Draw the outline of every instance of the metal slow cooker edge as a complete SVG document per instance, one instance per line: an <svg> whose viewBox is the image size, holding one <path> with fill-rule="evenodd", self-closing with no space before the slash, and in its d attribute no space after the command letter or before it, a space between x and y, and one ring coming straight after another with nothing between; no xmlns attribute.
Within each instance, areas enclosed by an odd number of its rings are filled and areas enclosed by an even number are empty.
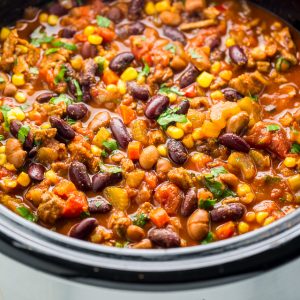
<svg viewBox="0 0 300 300"><path fill-rule="evenodd" d="M139 250L110 248L68 238L27 222L14 214L4 207L0 206L0 252L22 263L45 272L84 283L131 290L169 290L171 285L173 290L215 285L242 279L253 276L298 257L300 252L300 211L295 212L280 220L266 227L247 234L209 245L196 247L162 250ZM300 30L300 9L298 1L257 0L253 1L279 15ZM18 14L27 6L39 4L46 1L38 0L17 0L13 1L0 1L0 23L6 24L18 18Z"/></svg>

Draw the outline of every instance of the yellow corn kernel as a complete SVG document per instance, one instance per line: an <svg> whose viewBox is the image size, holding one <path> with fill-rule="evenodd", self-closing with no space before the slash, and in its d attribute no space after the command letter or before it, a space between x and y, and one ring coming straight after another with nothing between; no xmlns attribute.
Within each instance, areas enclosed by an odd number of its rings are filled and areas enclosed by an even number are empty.
<svg viewBox="0 0 300 300"><path fill-rule="evenodd" d="M5 178L3 181L4 185L9 188L15 188L17 185L17 181L15 180L13 180L9 178Z"/></svg>
<svg viewBox="0 0 300 300"><path fill-rule="evenodd" d="M20 109L22 108L16 107L7 112L7 118L9 122L14 119L16 119L20 121L23 121L25 118L25 113Z"/></svg>
<svg viewBox="0 0 300 300"><path fill-rule="evenodd" d="M201 138L205 137L204 132L203 134L202 128L195 128L192 133L192 136L193 140L196 140L194 141L198 140L203 139Z"/></svg>
<svg viewBox="0 0 300 300"><path fill-rule="evenodd" d="M184 135L184 131L181 129L174 126L169 126L167 130L166 131L167 135L172 138L175 139L181 139Z"/></svg>
<svg viewBox="0 0 300 300"><path fill-rule="evenodd" d="M45 173L45 178L51 182L52 185L53 183L53 185L59 182L60 179L59 178L55 172L51 169L46 172Z"/></svg>
<svg viewBox="0 0 300 300"><path fill-rule="evenodd" d="M22 45L18 45L17 44L16 49L19 53L24 54L28 53L28 48L26 46Z"/></svg>
<svg viewBox="0 0 300 300"><path fill-rule="evenodd" d="M207 88L209 87L212 82L214 78L215 77L211 74L205 71L201 73L197 78L197 83L198 83L200 87Z"/></svg>
<svg viewBox="0 0 300 300"><path fill-rule="evenodd" d="M224 99L224 95L221 91L217 90L219 91L215 91L210 94L211 99L214 100L220 100Z"/></svg>
<svg viewBox="0 0 300 300"><path fill-rule="evenodd" d="M269 215L269 213L267 212L257 212L256 215L256 219L257 223L262 224L264 221Z"/></svg>
<svg viewBox="0 0 300 300"><path fill-rule="evenodd" d="M163 1L157 2L155 5L155 10L159 13L161 12L170 10L171 6L170 7L170 2L165 0Z"/></svg>
<svg viewBox="0 0 300 300"><path fill-rule="evenodd" d="M3 153L1 153L0 156L0 165L2 166L7 162L6 157L7 156Z"/></svg>
<svg viewBox="0 0 300 300"><path fill-rule="evenodd" d="M127 90L127 87L125 82L121 80L119 80L117 84L118 89L121 95L122 93L122 95L126 94Z"/></svg>
<svg viewBox="0 0 300 300"><path fill-rule="evenodd" d="M11 32L9 28L5 27L4 26L1 30L0 37L2 41L5 40L6 40L10 33Z"/></svg>
<svg viewBox="0 0 300 300"><path fill-rule="evenodd" d="M102 143L106 140L111 137L111 133L104 127L101 127L98 132L95 136L92 143L97 146L101 148L102 147Z"/></svg>
<svg viewBox="0 0 300 300"><path fill-rule="evenodd" d="M238 196L241 196L239 197L246 195L248 193L252 192L251 189L251 187L247 184L239 184L237 188L237 192Z"/></svg>
<svg viewBox="0 0 300 300"><path fill-rule="evenodd" d="M77 55L73 57L70 62L71 62L72 67L76 70L77 70L77 71L81 69L83 64L83 60L82 56L78 55Z"/></svg>
<svg viewBox="0 0 300 300"><path fill-rule="evenodd" d="M216 74L218 74L220 71L221 67L221 63L218 61L217 61L212 64L210 69L211 73Z"/></svg>
<svg viewBox="0 0 300 300"><path fill-rule="evenodd" d="M41 23L46 23L48 20L48 14L46 13L41 13L39 17L40 24Z"/></svg>
<svg viewBox="0 0 300 300"><path fill-rule="evenodd" d="M227 48L228 46L228 48L235 45L236 44L234 39L232 38L227 38L225 44Z"/></svg>
<svg viewBox="0 0 300 300"><path fill-rule="evenodd" d="M25 83L25 79L24 74L14 74L12 77L12 83L16 86L23 86Z"/></svg>
<svg viewBox="0 0 300 300"><path fill-rule="evenodd" d="M47 129L51 128L51 124L48 122L43 123L40 127L42 128L40 129Z"/></svg>
<svg viewBox="0 0 300 300"><path fill-rule="evenodd" d="M247 223L242 221L243 222L239 222L238 226L238 230L240 234L243 234L249 231L250 227Z"/></svg>
<svg viewBox="0 0 300 300"><path fill-rule="evenodd" d="M58 16L54 15L49 15L47 22L50 26L56 26L59 20Z"/></svg>
<svg viewBox="0 0 300 300"><path fill-rule="evenodd" d="M296 159L293 157L286 157L284 161L284 165L289 168L294 168L296 165Z"/></svg>
<svg viewBox="0 0 300 300"><path fill-rule="evenodd" d="M95 32L95 28L96 27L92 26L88 25L90 26L85 27L84 32L83 31L84 35L88 36L93 34Z"/></svg>
<svg viewBox="0 0 300 300"><path fill-rule="evenodd" d="M224 70L220 72L219 75L223 80L227 81L231 80L233 73L232 75L232 71L228 70Z"/></svg>
<svg viewBox="0 0 300 300"><path fill-rule="evenodd" d="M170 102L171 103L172 103L176 102L177 98L177 95L174 93L169 93L168 95Z"/></svg>
<svg viewBox="0 0 300 300"><path fill-rule="evenodd" d="M145 13L148 15L154 15L156 12L155 4L151 1L149 2L147 2L145 6Z"/></svg>
<svg viewBox="0 0 300 300"><path fill-rule="evenodd" d="M100 45L102 43L103 39L101 36L93 34L92 34L88 36L88 42L93 45Z"/></svg>
<svg viewBox="0 0 300 300"><path fill-rule="evenodd" d="M4 146L0 146L0 153L5 153L5 146L3 145Z"/></svg>
<svg viewBox="0 0 300 300"><path fill-rule="evenodd" d="M138 72L132 67L128 67L121 75L121 79L126 82L129 81L135 80L137 78L138 74Z"/></svg>
<svg viewBox="0 0 300 300"><path fill-rule="evenodd" d="M138 76L137 81L138 84L144 84L146 80L146 77L144 76Z"/></svg>
<svg viewBox="0 0 300 300"><path fill-rule="evenodd" d="M7 170L12 171L16 171L16 169L14 165L10 163L5 163L4 166Z"/></svg>
<svg viewBox="0 0 300 300"><path fill-rule="evenodd" d="M246 221L249 222L253 222L255 220L256 216L254 212L247 212L245 216Z"/></svg>
<svg viewBox="0 0 300 300"><path fill-rule="evenodd" d="M99 149L99 147L95 145L91 145L91 151L93 155L97 156L101 156L102 151L100 147Z"/></svg>
<svg viewBox="0 0 300 300"><path fill-rule="evenodd" d="M167 149L167 148L164 144L160 144L162 145L157 146L157 149L158 151L161 156L166 157L168 152Z"/></svg>
<svg viewBox="0 0 300 300"><path fill-rule="evenodd" d="M182 140L183 145L184 144L186 148L190 149L194 147L194 140L192 136L192 134L190 134L186 135Z"/></svg>
<svg viewBox="0 0 300 300"><path fill-rule="evenodd" d="M24 172L21 172L18 177L17 179L17 183L22 186L25 187L29 185L30 183L30 178L28 174Z"/></svg>
<svg viewBox="0 0 300 300"><path fill-rule="evenodd" d="M272 216L268 216L270 217L267 217L263 223L263 227L264 226L268 225L275 221L275 218Z"/></svg>
<svg viewBox="0 0 300 300"><path fill-rule="evenodd" d="M288 178L288 182L290 187L292 191L296 192L300 190L300 174L296 174L298 175L291 176Z"/></svg>
<svg viewBox="0 0 300 300"><path fill-rule="evenodd" d="M108 86L107 84L106 90L112 93L116 93L118 90L117 86L114 84L109 84Z"/></svg>
<svg viewBox="0 0 300 300"><path fill-rule="evenodd" d="M240 200L245 204L249 204L252 203L255 197L254 193L250 192L252 193L249 193L242 197L241 198Z"/></svg>
<svg viewBox="0 0 300 300"><path fill-rule="evenodd" d="M188 119L187 122L183 123L179 123L179 122L176 123L176 127L182 129L185 133L189 133L192 132L193 128L193 125L192 124Z"/></svg>
<svg viewBox="0 0 300 300"><path fill-rule="evenodd" d="M16 96L14 96L16 100L18 103L22 103L26 102L27 98L27 96L24 92L20 91L19 91L14 95Z"/></svg>

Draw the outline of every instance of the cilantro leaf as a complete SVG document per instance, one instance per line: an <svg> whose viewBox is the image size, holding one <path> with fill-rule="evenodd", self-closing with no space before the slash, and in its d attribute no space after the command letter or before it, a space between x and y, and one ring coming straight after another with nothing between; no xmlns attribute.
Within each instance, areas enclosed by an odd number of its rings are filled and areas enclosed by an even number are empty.
<svg viewBox="0 0 300 300"><path fill-rule="evenodd" d="M4 78L0 76L0 83L5 83L5 82Z"/></svg>
<svg viewBox="0 0 300 300"><path fill-rule="evenodd" d="M19 141L23 144L25 141L30 131L30 127L28 125L24 125L19 129L18 133L18 137Z"/></svg>
<svg viewBox="0 0 300 300"><path fill-rule="evenodd" d="M7 105L4 105L0 107L0 110L3 116L5 127L6 130L9 130L8 112L12 109L11 107Z"/></svg>
<svg viewBox="0 0 300 300"><path fill-rule="evenodd" d="M249 99L250 97L252 101L257 102L258 102L258 95L252 95L249 91Z"/></svg>
<svg viewBox="0 0 300 300"><path fill-rule="evenodd" d="M64 41L55 41L51 43L53 44L52 45L57 48L60 48L61 47L71 51L75 51L77 50L77 46L75 44L63 42Z"/></svg>
<svg viewBox="0 0 300 300"><path fill-rule="evenodd" d="M168 51L169 51L174 54L176 53L177 48L174 44L170 43L168 44L163 48Z"/></svg>
<svg viewBox="0 0 300 300"><path fill-rule="evenodd" d="M104 67L104 66L106 59L103 57L99 56L95 58L95 62L97 63L99 72L100 74L103 73Z"/></svg>
<svg viewBox="0 0 300 300"><path fill-rule="evenodd" d="M16 210L20 216L21 216L27 220L31 222L37 222L38 218L37 216L30 211L31 210L24 206L20 206L16 208Z"/></svg>
<svg viewBox="0 0 300 300"><path fill-rule="evenodd" d="M66 94L62 94L57 97L54 97L50 99L49 103L51 104L55 104L55 105L59 103L63 102L67 105L68 105L72 104L73 100L71 97Z"/></svg>
<svg viewBox="0 0 300 300"><path fill-rule="evenodd" d="M280 130L280 126L276 124L271 124L266 126L267 130L271 132L272 131L276 131Z"/></svg>
<svg viewBox="0 0 300 300"><path fill-rule="evenodd" d="M281 178L276 176L266 175L264 178L266 184L273 184L277 183L281 181Z"/></svg>
<svg viewBox="0 0 300 300"><path fill-rule="evenodd" d="M204 245L210 243L214 241L214 236L212 232L208 232L208 233L204 240L202 240L201 244Z"/></svg>
<svg viewBox="0 0 300 300"><path fill-rule="evenodd" d="M135 215L134 216L132 220L134 225L138 226L142 228L145 226L149 219L148 215L144 213L139 213Z"/></svg>
<svg viewBox="0 0 300 300"><path fill-rule="evenodd" d="M173 93L180 96L182 96L186 93L180 91L178 87L174 86L172 87L168 87L164 84L162 84L158 92L164 94L168 94Z"/></svg>
<svg viewBox="0 0 300 300"><path fill-rule="evenodd" d="M51 43L53 41L54 37L52 36L46 36L48 35L44 32L42 32L42 27L38 27L34 32L33 31L30 37L31 37L31 44L36 47L40 47L42 43Z"/></svg>
<svg viewBox="0 0 300 300"><path fill-rule="evenodd" d="M98 16L96 17L98 26L103 27L101 28L106 28L110 26L111 22L108 18L102 16Z"/></svg>
<svg viewBox="0 0 300 300"><path fill-rule="evenodd" d="M287 71L290 67L290 62L286 59L284 57L280 57L276 60L275 65L276 71L281 72Z"/></svg>
<svg viewBox="0 0 300 300"><path fill-rule="evenodd" d="M75 95L76 95L78 101L82 101L83 95L83 93L79 84L79 83L76 79L72 79L72 81L76 89Z"/></svg>
<svg viewBox="0 0 300 300"><path fill-rule="evenodd" d="M139 79L144 76L147 77L150 73L150 68L148 64L146 63L145 63L143 68L142 70L138 75L138 79Z"/></svg>
<svg viewBox="0 0 300 300"><path fill-rule="evenodd" d="M108 140L107 140L102 143L103 146L107 149L111 151L117 150L118 148L118 146L116 140L112 139Z"/></svg>
<svg viewBox="0 0 300 300"><path fill-rule="evenodd" d="M0 135L0 141L4 140L6 138L2 135Z"/></svg>
<svg viewBox="0 0 300 300"><path fill-rule="evenodd" d="M58 52L59 49L57 48L50 48L45 51L45 55L47 56L54 53Z"/></svg>
<svg viewBox="0 0 300 300"><path fill-rule="evenodd" d="M101 164L100 167L100 172L106 173L106 172L115 174L116 173L121 173L122 171L123 170L119 167L112 165L107 165Z"/></svg>
<svg viewBox="0 0 300 300"><path fill-rule="evenodd" d="M66 120L66 121L69 125L73 125L76 124L76 120L75 120L71 118L67 117Z"/></svg>
<svg viewBox="0 0 300 300"><path fill-rule="evenodd" d="M64 81L65 77L65 72L66 74L67 68L64 66L66 65L62 65L60 70L56 77L55 77L54 81L55 85L56 85L61 82Z"/></svg>
<svg viewBox="0 0 300 300"><path fill-rule="evenodd" d="M222 166L218 167L216 167L212 169L211 170L211 174L215 177L219 176L221 174L225 174L229 172Z"/></svg>
<svg viewBox="0 0 300 300"><path fill-rule="evenodd" d="M231 196L235 197L236 195L236 193L229 189L226 189L222 183L213 179L214 177L211 175L206 175L204 178L204 183L206 187L213 195L216 199L222 199Z"/></svg>
<svg viewBox="0 0 300 300"><path fill-rule="evenodd" d="M177 112L179 108L169 108L159 116L157 120L158 124L165 130L169 124L173 122L186 123L187 121L187 119L185 115L181 114L176 114L176 110Z"/></svg>
<svg viewBox="0 0 300 300"><path fill-rule="evenodd" d="M219 200L213 199L204 199L206 200L200 199L199 204L199 208L203 209L208 210L212 209L217 202Z"/></svg>
<svg viewBox="0 0 300 300"><path fill-rule="evenodd" d="M300 152L300 144L299 144L295 142L292 144L291 151L291 153L295 154L299 154Z"/></svg>
<svg viewBox="0 0 300 300"><path fill-rule="evenodd" d="M101 155L104 159L105 158L109 156L109 155L106 150L102 150Z"/></svg>

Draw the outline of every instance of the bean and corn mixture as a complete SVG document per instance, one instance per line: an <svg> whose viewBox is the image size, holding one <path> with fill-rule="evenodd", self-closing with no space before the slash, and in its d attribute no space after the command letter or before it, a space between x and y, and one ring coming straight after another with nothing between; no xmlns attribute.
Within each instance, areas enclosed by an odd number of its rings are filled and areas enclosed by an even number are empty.
<svg viewBox="0 0 300 300"><path fill-rule="evenodd" d="M3 27L0 34L0 109L1 113L0 180L0 203L24 218L60 233L102 245L140 249L181 247L205 244L243 234L269 224L294 211L300 203L300 150L299 65L297 47L288 26L273 16L242 1L169 0L153 1L78 1L65 0L49 4L44 10L31 7L25 10L24 19L17 22L15 27Z"/></svg>

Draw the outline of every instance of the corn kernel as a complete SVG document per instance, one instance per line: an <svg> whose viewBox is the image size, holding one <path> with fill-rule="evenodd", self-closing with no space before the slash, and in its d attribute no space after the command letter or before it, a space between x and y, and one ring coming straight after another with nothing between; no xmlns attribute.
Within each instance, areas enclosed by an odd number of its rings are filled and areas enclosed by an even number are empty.
<svg viewBox="0 0 300 300"><path fill-rule="evenodd" d="M202 128L195 128L192 133L192 137L195 141L201 139L205 136L203 132Z"/></svg>
<svg viewBox="0 0 300 300"><path fill-rule="evenodd" d="M51 124L48 122L43 123L40 127L42 128L40 129L47 129L51 128Z"/></svg>
<svg viewBox="0 0 300 300"><path fill-rule="evenodd" d="M249 231L250 227L246 222L239 222L238 226L238 230L240 234L243 234Z"/></svg>
<svg viewBox="0 0 300 300"><path fill-rule="evenodd" d="M20 109L22 108L16 107L7 112L7 118L9 122L14 119L16 119L20 121L23 121L25 118L25 113Z"/></svg>
<svg viewBox="0 0 300 300"><path fill-rule="evenodd" d="M172 138L175 139L181 139L184 135L184 131L181 129L174 126L169 126L167 130L166 131L167 135Z"/></svg>
<svg viewBox="0 0 300 300"><path fill-rule="evenodd" d="M19 53L24 54L28 53L28 48L26 46L22 45L17 45L16 48Z"/></svg>
<svg viewBox="0 0 300 300"><path fill-rule="evenodd" d="M56 26L59 20L58 16L54 15L49 15L48 19L47 21L50 26Z"/></svg>
<svg viewBox="0 0 300 300"><path fill-rule="evenodd" d="M84 35L88 36L93 34L95 31L95 27L93 26L87 26L86 28L85 26L84 33L83 31Z"/></svg>
<svg viewBox="0 0 300 300"><path fill-rule="evenodd" d="M198 85L204 88L208 88L212 82L214 78L215 77L211 74L205 71L203 72L198 76L197 81Z"/></svg>
<svg viewBox="0 0 300 300"><path fill-rule="evenodd" d="M30 183L30 178L28 174L24 172L21 172L18 177L17 179L17 183L22 186L25 187L29 185Z"/></svg>
<svg viewBox="0 0 300 300"><path fill-rule="evenodd" d="M221 67L221 63L218 61L214 62L211 66L211 73L216 74L218 74L220 71Z"/></svg>
<svg viewBox="0 0 300 300"><path fill-rule="evenodd" d="M73 57L70 62L71 62L72 67L76 70L77 70L77 71L81 69L83 64L83 60L82 56L78 55L77 55Z"/></svg>
<svg viewBox="0 0 300 300"><path fill-rule="evenodd" d="M262 224L264 221L269 215L269 213L267 212L259 212L257 213L256 214L256 219L257 223Z"/></svg>
<svg viewBox="0 0 300 300"><path fill-rule="evenodd" d="M91 151L93 155L97 156L101 156L102 151L100 147L99 149L99 147L95 145L91 145Z"/></svg>
<svg viewBox="0 0 300 300"><path fill-rule="evenodd" d="M300 191L300 174L296 174L298 175L295 175L288 177L288 181L289 185L292 190L292 191L297 192L299 189Z"/></svg>
<svg viewBox="0 0 300 300"><path fill-rule="evenodd" d="M171 6L170 7L170 2L165 0L166 1L161 1L156 3L155 6L156 11L159 13L161 12L170 10Z"/></svg>
<svg viewBox="0 0 300 300"><path fill-rule="evenodd" d="M97 146L101 148L102 147L102 143L109 138L110 138L111 134L105 127L101 127L98 132L95 136L92 143Z"/></svg>
<svg viewBox="0 0 300 300"><path fill-rule="evenodd" d="M103 39L101 36L92 34L93 35L89 35L88 38L88 42L93 45L100 45L102 43Z"/></svg>
<svg viewBox="0 0 300 300"><path fill-rule="evenodd" d="M9 188L14 188L17 186L17 182L16 180L8 179L10 178L5 178L3 181L4 185Z"/></svg>
<svg viewBox="0 0 300 300"><path fill-rule="evenodd" d="M121 75L121 79L126 82L129 81L135 80L137 78L138 74L136 70L132 67L128 67Z"/></svg>
<svg viewBox="0 0 300 300"><path fill-rule="evenodd" d="M5 27L4 26L1 30L0 37L2 41L7 39L10 33L11 32L9 28Z"/></svg>
<svg viewBox="0 0 300 300"><path fill-rule="evenodd" d="M16 86L22 86L26 83L25 82L24 74L14 74L12 77L12 83Z"/></svg>
<svg viewBox="0 0 300 300"><path fill-rule="evenodd" d="M10 163L5 163L4 166L7 170L12 171L16 171L16 169L14 165Z"/></svg>
<svg viewBox="0 0 300 300"><path fill-rule="evenodd" d="M220 72L219 75L223 80L227 81L231 80L233 73L232 75L232 71L228 70L224 70Z"/></svg>
<svg viewBox="0 0 300 300"><path fill-rule="evenodd" d="M41 23L46 23L48 20L48 14L46 13L41 13L39 17L40 24Z"/></svg>
<svg viewBox="0 0 300 300"><path fill-rule="evenodd" d="M227 38L226 42L225 43L226 47L228 47L228 48L235 45L236 44L234 39L232 38Z"/></svg>
<svg viewBox="0 0 300 300"><path fill-rule="evenodd" d="M177 122L176 125L176 127L182 129L185 133L189 133L192 132L193 128L193 125L192 124L188 119L187 122L181 123Z"/></svg>
<svg viewBox="0 0 300 300"><path fill-rule="evenodd" d="M146 77L144 76L138 76L137 81L138 84L144 84L146 80Z"/></svg>
<svg viewBox="0 0 300 300"><path fill-rule="evenodd" d="M15 94L15 98L17 102L22 103L26 102L27 98L27 96L24 92L20 91L19 91Z"/></svg>
<svg viewBox="0 0 300 300"><path fill-rule="evenodd" d="M194 147L194 142L193 138L191 134L186 135L182 140L183 145L184 144L186 148L190 149Z"/></svg>
<svg viewBox="0 0 300 300"><path fill-rule="evenodd" d="M123 95L126 94L127 90L127 87L125 82L121 80L119 80L117 86L120 93L121 94Z"/></svg>
<svg viewBox="0 0 300 300"><path fill-rule="evenodd" d="M270 224L275 221L275 218L272 216L270 216L266 218L263 224L263 226L269 225Z"/></svg>
<svg viewBox="0 0 300 300"><path fill-rule="evenodd" d="M116 93L118 90L117 86L114 84L109 84L108 86L107 84L106 90L112 93Z"/></svg>
<svg viewBox="0 0 300 300"><path fill-rule="evenodd" d="M171 103L172 103L176 102L177 98L177 95L174 93L169 93L168 95L170 102Z"/></svg>
<svg viewBox="0 0 300 300"><path fill-rule="evenodd" d="M238 196L243 196L249 193L251 193L251 187L247 184L239 184L237 188L237 192Z"/></svg>
<svg viewBox="0 0 300 300"><path fill-rule="evenodd" d="M220 91L215 91L211 93L210 96L212 100L220 100L224 99L224 94Z"/></svg>
<svg viewBox="0 0 300 300"><path fill-rule="evenodd" d="M4 145L0 147L0 153L5 153L5 146Z"/></svg>
<svg viewBox="0 0 300 300"><path fill-rule="evenodd" d="M59 178L56 173L52 170L51 169L49 170L45 173L45 178L49 180L53 185L59 182L60 179Z"/></svg>
<svg viewBox="0 0 300 300"><path fill-rule="evenodd" d="M168 156L167 155L167 147L165 145L161 144L162 145L157 146L157 149L160 155L164 157Z"/></svg>
<svg viewBox="0 0 300 300"><path fill-rule="evenodd" d="M284 165L289 168L294 168L296 165L296 159L293 157L286 157L284 161Z"/></svg>
<svg viewBox="0 0 300 300"><path fill-rule="evenodd" d="M247 212L245 216L246 221L249 222L253 222L254 221L256 217L254 212Z"/></svg>
<svg viewBox="0 0 300 300"><path fill-rule="evenodd" d="M149 2L147 2L145 6L145 13L148 15L154 15L156 12L155 6L153 2L151 1Z"/></svg>
<svg viewBox="0 0 300 300"><path fill-rule="evenodd" d="M252 203L255 197L254 193L250 192L252 193L249 193L242 197L241 198L240 200L245 204L249 204Z"/></svg>
<svg viewBox="0 0 300 300"><path fill-rule="evenodd" d="M0 156L0 165L2 166L7 162L6 157L7 156L3 153L1 153Z"/></svg>

